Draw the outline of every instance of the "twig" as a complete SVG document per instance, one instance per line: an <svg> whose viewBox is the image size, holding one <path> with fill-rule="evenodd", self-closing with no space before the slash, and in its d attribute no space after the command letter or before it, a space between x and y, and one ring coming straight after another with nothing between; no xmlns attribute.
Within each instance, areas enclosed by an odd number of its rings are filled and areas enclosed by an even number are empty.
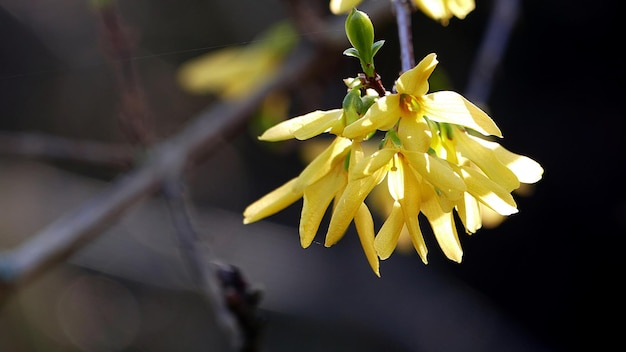
<svg viewBox="0 0 626 352"><path fill-rule="evenodd" d="M201 245L199 238L189 216L187 201L184 196L183 182L181 175L172 175L163 185L163 195L167 203L181 250L183 258L186 262L192 280L213 309L218 324L228 336L231 344L235 351L240 351L244 343L244 336L233 316L227 311L216 273L211 263L213 257L208 248Z"/></svg>
<svg viewBox="0 0 626 352"><path fill-rule="evenodd" d="M86 163L108 167L115 169L127 169L134 164L136 152L132 147L128 145L105 143L93 141L74 140L61 137L37 133L28 133L6 132L0 131L0 155L16 157L50 159L50 160Z"/></svg>
<svg viewBox="0 0 626 352"><path fill-rule="evenodd" d="M509 39L510 34L519 14L519 0L496 0L493 8L479 49L474 62L465 92L465 96L469 99L480 105L486 103L490 94L495 72L502 60L503 54Z"/></svg>
<svg viewBox="0 0 626 352"><path fill-rule="evenodd" d="M409 0L395 0L393 1L398 31L399 41L401 52L401 68L402 72L408 71L415 66L415 62L412 38L412 25L411 21L412 5Z"/></svg>
<svg viewBox="0 0 626 352"><path fill-rule="evenodd" d="M97 14L100 26L99 32L105 55L109 57L113 69L117 77L118 89L121 94L121 105L118 118L121 127L131 143L144 147L150 145L154 138L148 123L149 113L142 86L135 66L132 59L136 44L120 16L115 0L96 3L93 7Z"/></svg>

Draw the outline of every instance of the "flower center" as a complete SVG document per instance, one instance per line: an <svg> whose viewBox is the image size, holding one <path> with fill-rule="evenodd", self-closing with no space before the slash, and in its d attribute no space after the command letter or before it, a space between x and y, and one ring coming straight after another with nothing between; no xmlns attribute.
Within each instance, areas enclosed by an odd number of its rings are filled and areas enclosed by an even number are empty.
<svg viewBox="0 0 626 352"><path fill-rule="evenodd" d="M420 111L420 106L418 101L417 98L411 95L407 94L400 94L400 107L403 112L408 113L416 113Z"/></svg>

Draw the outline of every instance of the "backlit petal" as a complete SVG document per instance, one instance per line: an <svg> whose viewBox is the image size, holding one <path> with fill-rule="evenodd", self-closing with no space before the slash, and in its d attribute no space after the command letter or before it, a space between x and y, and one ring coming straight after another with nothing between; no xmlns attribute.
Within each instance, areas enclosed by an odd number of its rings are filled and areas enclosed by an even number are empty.
<svg viewBox="0 0 626 352"><path fill-rule="evenodd" d="M369 264L376 275L380 277L378 256L374 244L374 224L372 216L368 208L365 203L362 202L354 218L355 225L360 241Z"/></svg>
<svg viewBox="0 0 626 352"><path fill-rule="evenodd" d="M520 182L531 184L539 181L542 177L544 171L540 164L528 157L516 154L509 151L497 143L494 142L493 151L498 159L504 164L516 175Z"/></svg>
<svg viewBox="0 0 626 352"><path fill-rule="evenodd" d="M456 206L457 212L468 234L472 234L482 227L482 221L479 203L473 196L466 192L463 198L458 202Z"/></svg>
<svg viewBox="0 0 626 352"><path fill-rule="evenodd" d="M475 9L475 5L474 0L447 0L446 4L448 8L454 16L460 19L464 19L469 13Z"/></svg>
<svg viewBox="0 0 626 352"><path fill-rule="evenodd" d="M424 114L430 119L437 122L445 122L464 126L475 130L485 135L492 135L502 137L501 131L490 117L483 111L456 92L448 91L441 91L426 95L419 100Z"/></svg>
<svg viewBox="0 0 626 352"><path fill-rule="evenodd" d="M383 169L387 170L389 168L389 164L396 153L396 150L391 148L384 148L375 152L370 156L363 159L355 165L355 167L350 169L350 179L357 179L369 176L378 170Z"/></svg>
<svg viewBox="0 0 626 352"><path fill-rule="evenodd" d="M334 208L325 240L325 246L329 247L333 245L342 238L360 206L371 191L380 181L384 176L384 172L380 169L371 176L355 180L350 180L346 186L340 198L336 203Z"/></svg>
<svg viewBox="0 0 626 352"><path fill-rule="evenodd" d="M389 215L379 230L374 241L374 244L379 257L383 260L389 258L396 248L400 234L405 223L404 217L400 203L394 201L393 207Z"/></svg>
<svg viewBox="0 0 626 352"><path fill-rule="evenodd" d="M294 191L294 186L296 182L296 177L248 206L244 211L244 218L243 223L248 224L259 220L274 214L284 209L302 197L303 193L301 192Z"/></svg>
<svg viewBox="0 0 626 352"><path fill-rule="evenodd" d="M343 162L343 159L348 153L353 142L343 137L336 137L334 141L305 168L300 174L294 187L295 190L302 192L304 188L312 184L331 171L334 166L338 163Z"/></svg>
<svg viewBox="0 0 626 352"><path fill-rule="evenodd" d="M428 151L431 141L431 134L427 122L423 119L407 118L403 118L400 122L398 130L398 135L402 143L402 148L406 150L418 152L424 152Z"/></svg>
<svg viewBox="0 0 626 352"><path fill-rule="evenodd" d="M501 215L510 215L518 212L515 201L508 191L485 176L480 171L462 166L461 170L464 180L467 186L467 191L481 202Z"/></svg>
<svg viewBox="0 0 626 352"><path fill-rule="evenodd" d="M400 101L399 95L393 94L378 99L369 109L363 117L356 121L345 127L342 134L344 137L354 139L363 138L375 130L388 130L393 127L401 116Z"/></svg>
<svg viewBox="0 0 626 352"><path fill-rule="evenodd" d="M319 228L320 223L328 207L335 196L347 182L347 177L343 168L339 163L330 173L311 185L305 188L303 196L303 203L299 228L301 244L303 248L307 248L312 242Z"/></svg>
<svg viewBox="0 0 626 352"><path fill-rule="evenodd" d="M445 255L450 259L456 262L461 262L463 254L456 229L452 212L443 212L434 196L434 190L427 185L423 185L422 190L423 193L432 193L428 200L422 203L421 210L427 218L432 228L438 243Z"/></svg>
<svg viewBox="0 0 626 352"><path fill-rule="evenodd" d="M426 94L429 88L428 79L434 70L438 62L436 58L436 54L431 53L423 59L413 68L403 73L396 82L396 88L399 94L407 94L418 97Z"/></svg>
<svg viewBox="0 0 626 352"><path fill-rule="evenodd" d="M390 195L396 202L404 198L404 186L405 182L404 177L404 168L402 163L396 154L393 158L393 166L388 169L387 176L388 190Z"/></svg>
<svg viewBox="0 0 626 352"><path fill-rule="evenodd" d="M330 4L329 7L331 12L336 15L348 13L351 9L361 3L362 0L330 0Z"/></svg>
<svg viewBox="0 0 626 352"><path fill-rule="evenodd" d="M444 160L431 156L426 153L403 151L402 153L406 158L411 166L425 179L446 195L447 198L453 200L459 199L466 188L462 178L458 174L454 172L451 166Z"/></svg>
<svg viewBox="0 0 626 352"><path fill-rule="evenodd" d="M456 141L457 149L463 156L471 161L475 164L493 181L503 187L509 192L518 188L520 184L516 175L498 159L493 151L498 143L486 141L478 137L472 136L456 128L453 139Z"/></svg>
<svg viewBox="0 0 626 352"><path fill-rule="evenodd" d="M419 225L418 216L421 204L420 189L420 185L416 177L410 169L408 165L403 165L404 175L404 198L398 200L402 208L403 213L406 225L410 235L411 239L416 250L425 265L427 263L427 255L428 251Z"/></svg>
<svg viewBox="0 0 626 352"><path fill-rule="evenodd" d="M305 140L313 137L328 131L332 128L337 128L342 122L342 109L333 109L335 110L323 111L319 110L303 115L286 120L266 130L258 139L268 141L280 141L295 138L301 140Z"/></svg>

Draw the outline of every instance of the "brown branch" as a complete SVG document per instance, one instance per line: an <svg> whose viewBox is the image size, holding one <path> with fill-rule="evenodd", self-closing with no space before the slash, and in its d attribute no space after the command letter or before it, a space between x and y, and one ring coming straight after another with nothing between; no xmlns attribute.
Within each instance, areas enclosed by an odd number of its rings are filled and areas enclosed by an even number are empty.
<svg viewBox="0 0 626 352"><path fill-rule="evenodd" d="M20 133L0 131L0 155L13 157L34 158L49 160L65 161L85 163L108 167L115 169L127 169L133 165L135 161L136 152L134 148L128 145L107 143L91 141L74 140L62 137L36 133Z"/></svg>
<svg viewBox="0 0 626 352"><path fill-rule="evenodd" d="M114 0L93 7L98 18L100 40L105 54L109 59L117 78L118 90L120 94L121 104L118 117L118 121L123 131L131 143L141 146L150 145L154 139L153 133L149 123L150 114L138 73L132 59L136 46L136 36L124 22L119 12L116 1Z"/></svg>
<svg viewBox="0 0 626 352"><path fill-rule="evenodd" d="M398 34L401 52L401 68L402 72L408 71L415 66L415 62L412 38L412 25L411 18L413 6L409 0L397 0L393 1L398 31Z"/></svg>
<svg viewBox="0 0 626 352"><path fill-rule="evenodd" d="M490 13L489 20L473 64L467 86L465 90L465 96L478 105L484 105L488 100L494 80L494 75L502 61L507 44L513 28L517 22L519 16L520 4L520 0L496 0Z"/></svg>

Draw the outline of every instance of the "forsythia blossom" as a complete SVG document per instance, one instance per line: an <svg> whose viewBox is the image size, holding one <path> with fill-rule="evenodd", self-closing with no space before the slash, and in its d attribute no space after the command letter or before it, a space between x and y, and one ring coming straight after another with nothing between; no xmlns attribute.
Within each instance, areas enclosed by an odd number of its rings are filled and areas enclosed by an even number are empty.
<svg viewBox="0 0 626 352"><path fill-rule="evenodd" d="M460 263L463 255L454 218L454 211L458 214L467 233L475 233L481 226L479 203L502 215L509 215L518 211L511 193L523 183L533 183L539 181L544 171L539 164L527 157L512 153L486 137L491 136L502 137L501 131L486 113L457 93L449 91L429 93L428 79L437 65L436 55L431 53L412 69L402 74L396 82L396 92L372 99L371 95L354 94L358 89L350 88L342 109L315 111L283 122L269 129L259 138L270 142L294 138L304 140L326 133L335 134L335 140L295 178L248 206L244 213L244 223L248 224L276 213L303 198L299 232L302 247L309 247L317 233L323 216L332 203L332 214L325 238L325 246L331 246L341 239L353 221L369 263L375 273L379 275L379 259L387 259L395 249L401 232L405 227L418 254L427 264L427 250L418 219L420 212L427 219L442 250L449 259ZM366 203L367 195L385 180L394 205L376 233L373 218ZM378 150L367 156L360 144L382 130L385 135Z"/></svg>
<svg viewBox="0 0 626 352"><path fill-rule="evenodd" d="M438 21L443 25L447 25L452 17L456 17L463 20L470 12L474 10L475 6L474 0L412 0L413 3L425 14L431 18ZM342 14L347 13L353 8L360 4L363 0L331 0L329 7L333 14Z"/></svg>
<svg viewBox="0 0 626 352"><path fill-rule="evenodd" d="M185 90L198 94L205 94L209 93L216 94L225 99L236 100L246 96L249 92L265 82L275 73L282 63L284 58L295 45L297 41L297 36L292 25L287 22L279 22L260 34L258 38L247 45L236 47L227 47L192 59L182 65L178 73L178 81Z"/></svg>

